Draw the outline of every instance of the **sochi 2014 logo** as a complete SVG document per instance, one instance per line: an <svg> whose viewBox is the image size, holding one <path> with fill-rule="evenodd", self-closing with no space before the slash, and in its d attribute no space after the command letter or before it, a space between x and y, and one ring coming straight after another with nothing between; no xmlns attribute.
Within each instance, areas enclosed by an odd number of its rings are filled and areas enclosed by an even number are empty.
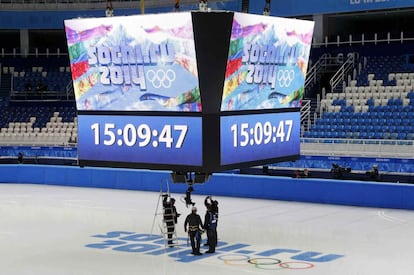
<svg viewBox="0 0 414 275"><path fill-rule="evenodd" d="M205 254L200 257L192 256L187 238L178 238L178 245L173 247L166 247L162 235L142 234L126 231L112 231L104 234L93 235L92 237L97 238L97 242L84 245L89 248L134 253L157 256L166 254L177 261L185 263L203 260L207 258L215 257L224 264L250 267L255 268L273 270L279 270L284 269L289 270L308 269L313 268L317 264L331 262L345 256L337 254L330 254L312 251L305 251L296 249L276 248L270 249L263 251L255 251L251 245L239 243L233 244L219 241L215 254Z"/></svg>

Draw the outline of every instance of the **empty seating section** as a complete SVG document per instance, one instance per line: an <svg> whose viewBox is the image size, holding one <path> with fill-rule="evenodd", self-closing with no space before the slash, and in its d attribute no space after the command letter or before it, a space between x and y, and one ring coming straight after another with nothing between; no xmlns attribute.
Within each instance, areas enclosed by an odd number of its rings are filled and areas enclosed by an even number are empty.
<svg viewBox="0 0 414 275"><path fill-rule="evenodd" d="M303 138L309 138L346 140L373 140L414 141L414 69L406 66L406 56L371 56L365 57L362 68L343 88L341 92L329 92L320 103L320 114L308 131L303 132ZM63 145L77 142L77 123L75 102L73 98L68 104L43 104L39 100L30 105L17 105L5 100L0 101L0 145ZM32 59L24 60L20 59L2 60L3 67L2 74L10 73L13 77L13 89L16 93L28 92L28 88L36 90L40 84L47 86L46 90L63 91L70 82L70 69L66 58ZM340 150L341 146L340 142L334 145L336 150ZM348 141L342 147L348 150L350 142ZM366 148L370 148L366 142L362 142ZM391 151L397 150L391 146Z"/></svg>
<svg viewBox="0 0 414 275"><path fill-rule="evenodd" d="M59 98L64 98L68 93L67 88L71 81L71 76L69 64L67 57L50 57L4 58L0 60L2 64L2 73L11 75L11 91L10 95L12 100L27 99L32 99L41 98L48 99L48 97Z"/></svg>
<svg viewBox="0 0 414 275"><path fill-rule="evenodd" d="M71 77L69 64L67 56L60 56L38 57L30 56L25 58L8 56L1 59L2 69L0 73L4 76L8 75L12 77L2 79L11 79L11 87L2 83L1 88L6 87L11 90L9 96L0 97L0 145L6 146L9 145L47 146L76 144L77 140L77 122L75 102L73 98L69 98L64 94L67 94L67 87L71 82ZM52 95L52 98L45 96L46 95Z"/></svg>
<svg viewBox="0 0 414 275"><path fill-rule="evenodd" d="M77 142L77 124L76 111L75 107L69 106L40 106L2 106L1 111L2 118L0 122L1 126L0 133L0 145L58 145L59 146Z"/></svg>
<svg viewBox="0 0 414 275"><path fill-rule="evenodd" d="M321 100L321 115L311 127L310 131L304 132L304 137L311 138L365 139L390 140L414 140L414 69L411 73L406 67L405 56L375 56L366 58L366 66L357 77L349 82L342 92L335 92L327 93L326 98Z"/></svg>
<svg viewBox="0 0 414 275"><path fill-rule="evenodd" d="M46 71L41 67L33 67L31 71L13 71L13 91L18 92L27 92L31 91L35 92L66 92L66 87L71 80L70 72L67 72L65 67L61 67L62 71Z"/></svg>

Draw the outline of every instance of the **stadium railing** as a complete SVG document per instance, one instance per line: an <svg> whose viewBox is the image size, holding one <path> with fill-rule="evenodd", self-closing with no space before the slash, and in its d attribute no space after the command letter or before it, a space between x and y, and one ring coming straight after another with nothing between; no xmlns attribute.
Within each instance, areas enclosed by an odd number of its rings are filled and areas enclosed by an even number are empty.
<svg viewBox="0 0 414 275"><path fill-rule="evenodd" d="M342 156L370 157L391 158L411 158L414 154L414 140L364 139L345 139L323 138L301 138L301 155Z"/></svg>

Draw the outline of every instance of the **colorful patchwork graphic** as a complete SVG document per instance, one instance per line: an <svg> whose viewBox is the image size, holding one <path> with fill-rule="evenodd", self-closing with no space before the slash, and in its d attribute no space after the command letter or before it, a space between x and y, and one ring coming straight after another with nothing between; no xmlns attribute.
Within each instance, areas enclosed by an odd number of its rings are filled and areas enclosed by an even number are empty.
<svg viewBox="0 0 414 275"><path fill-rule="evenodd" d="M191 13L180 13L180 17L173 14L95 18L66 20L65 24L74 88L78 110L99 110L112 111L127 110L150 111L201 111L201 103L191 16Z"/></svg>
<svg viewBox="0 0 414 275"><path fill-rule="evenodd" d="M314 23L310 21L298 20L238 13L234 13L233 23L224 86L221 111L265 109L300 107L304 90L304 86L313 32Z"/></svg>

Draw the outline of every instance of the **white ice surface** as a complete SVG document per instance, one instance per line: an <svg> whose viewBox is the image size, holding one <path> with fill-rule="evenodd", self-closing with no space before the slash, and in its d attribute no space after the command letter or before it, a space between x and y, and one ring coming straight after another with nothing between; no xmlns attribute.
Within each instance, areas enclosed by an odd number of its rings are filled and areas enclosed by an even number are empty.
<svg viewBox="0 0 414 275"><path fill-rule="evenodd" d="M178 247L165 249L163 242L141 239L147 237L157 238L160 233L159 225L161 208L156 209L160 193L119 190L36 185L26 185L0 184L0 274L10 275L19 274L52 275L115 274L167 274L172 275L195 274L223 275L228 274L266 274L371 275L411 275L414 271L413 251L414 247L414 211L326 205L292 202L235 198L215 197L219 202L220 213L218 231L220 243L215 254L191 256L183 228L184 219L189 210L182 201L183 194L171 194L177 198L177 211L182 214L177 225L178 236L181 237ZM200 214L204 218L204 196L192 195ZM306 252L317 252L310 261L302 260ZM324 262L316 261L326 255L339 255L335 258ZM110 238L107 232L122 232ZM278 254L276 249L285 250ZM286 264L276 264L278 260ZM288 268L307 268L293 270ZM208 250L202 246L202 251Z"/></svg>

